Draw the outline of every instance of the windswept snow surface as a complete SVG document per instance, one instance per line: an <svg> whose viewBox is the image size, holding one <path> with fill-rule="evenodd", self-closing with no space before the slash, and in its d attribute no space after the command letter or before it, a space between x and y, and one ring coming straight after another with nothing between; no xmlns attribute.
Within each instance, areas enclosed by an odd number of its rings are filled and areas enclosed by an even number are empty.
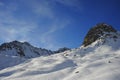
<svg viewBox="0 0 120 80"><path fill-rule="evenodd" d="M102 40L99 40L90 45L86 47L82 47L75 49L52 55L48 56L39 57L30 59L25 60L27 61L22 60L25 62L19 61L23 63L19 64L18 63L20 62L17 62L16 57L10 57L13 59L6 59L10 56L4 56L6 58L3 58L3 55L1 56L0 54L0 67L5 67L6 64L10 64L11 63L15 65L11 67L7 67L4 69L1 68L0 73L0 80L120 80L120 43L120 38L116 39L118 40L114 40L106 39L106 43L102 44ZM7 61L9 62L5 61L5 63L4 64L4 60L9 60Z"/></svg>

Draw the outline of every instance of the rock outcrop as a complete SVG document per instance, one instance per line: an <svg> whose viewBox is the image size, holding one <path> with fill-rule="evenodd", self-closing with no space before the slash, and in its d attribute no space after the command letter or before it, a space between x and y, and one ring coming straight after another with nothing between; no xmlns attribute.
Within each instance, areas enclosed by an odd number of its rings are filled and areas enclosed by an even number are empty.
<svg viewBox="0 0 120 80"><path fill-rule="evenodd" d="M104 36L105 37L110 35L110 33L116 33L117 31L110 25L103 23L99 23L101 24L98 24L94 27L93 27L90 29L85 37L83 44L85 47L96 41L98 39ZM117 38L117 36L112 36L115 38Z"/></svg>

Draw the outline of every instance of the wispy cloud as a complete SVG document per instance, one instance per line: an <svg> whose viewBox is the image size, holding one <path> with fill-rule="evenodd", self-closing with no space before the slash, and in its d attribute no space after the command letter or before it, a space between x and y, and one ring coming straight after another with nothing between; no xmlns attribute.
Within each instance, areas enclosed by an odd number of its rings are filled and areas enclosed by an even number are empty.
<svg viewBox="0 0 120 80"><path fill-rule="evenodd" d="M51 25L49 30L47 32L43 33L40 39L40 41L45 45L43 46L49 49L54 49L54 50L58 48L59 48L61 47L56 45L57 41L53 38L53 36L55 33L56 32L63 29L67 27L67 26L70 22L70 20L64 20L60 22L57 20L55 21L54 21L52 25Z"/></svg>
<svg viewBox="0 0 120 80"><path fill-rule="evenodd" d="M53 0L64 5L70 7L81 10L82 9L82 5L80 0Z"/></svg>
<svg viewBox="0 0 120 80"><path fill-rule="evenodd" d="M18 24L16 23L17 25L9 24L10 25L2 24L0 23L0 25L1 27L0 28L1 31L0 31L0 36L1 36L1 38L4 41L20 40L20 41L26 41L26 40L29 40L29 36L28 35L36 28L34 24L32 25L32 24L28 24L27 22L26 24L23 23L23 24L22 23L21 24ZM15 26L17 26L16 28ZM8 23L7 23L8 24Z"/></svg>
<svg viewBox="0 0 120 80"><path fill-rule="evenodd" d="M16 9L17 11L17 6L13 6L15 5L12 3L14 5L9 4L10 5L5 5L4 3L0 2L0 4L4 4L3 8L0 9L0 31L1 29L0 33L1 41L8 41L17 40L24 41L28 40L29 36L28 38L27 36L31 31L37 27L37 25L33 22L26 21L24 20L20 20L16 18L12 15L15 15L13 14ZM12 8L13 7L15 8Z"/></svg>
<svg viewBox="0 0 120 80"><path fill-rule="evenodd" d="M35 15L40 16L51 18L53 18L55 14L54 15L54 11L52 7L54 6L50 3L52 2L48 0L27 0L26 2L27 6L31 9L34 14L35 12ZM24 0L22 1L25 2Z"/></svg>

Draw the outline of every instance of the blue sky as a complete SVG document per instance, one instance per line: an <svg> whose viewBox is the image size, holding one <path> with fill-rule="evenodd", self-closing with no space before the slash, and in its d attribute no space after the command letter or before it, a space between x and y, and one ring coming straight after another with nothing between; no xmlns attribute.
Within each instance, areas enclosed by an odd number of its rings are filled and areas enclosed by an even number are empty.
<svg viewBox="0 0 120 80"><path fill-rule="evenodd" d="M75 48L80 46L81 45L86 34L89 29L98 23L104 22L109 24L116 28L116 29L120 30L120 1L118 0L0 0L0 45L4 42L9 42L15 40L23 41L27 41L31 43L31 44L35 46L54 50L63 47Z"/></svg>

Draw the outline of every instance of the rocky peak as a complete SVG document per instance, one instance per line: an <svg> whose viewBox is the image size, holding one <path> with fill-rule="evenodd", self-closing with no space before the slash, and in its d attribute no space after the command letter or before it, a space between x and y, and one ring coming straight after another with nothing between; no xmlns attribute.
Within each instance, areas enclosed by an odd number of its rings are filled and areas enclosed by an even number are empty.
<svg viewBox="0 0 120 80"><path fill-rule="evenodd" d="M87 46L94 42L101 37L106 36L108 36L112 33L116 33L117 31L110 25L104 23L100 23L90 29L87 34L84 40L83 45L86 46ZM115 35L114 38L116 37Z"/></svg>
<svg viewBox="0 0 120 80"><path fill-rule="evenodd" d="M13 49L16 50L17 53L21 56L25 56L25 54L23 50L22 45L25 44L21 42L14 40L16 41L14 41L7 43L3 43L0 47L0 52L5 51L9 51L7 50L11 51L10 50L12 51Z"/></svg>
<svg viewBox="0 0 120 80"><path fill-rule="evenodd" d="M0 47L1 48L9 48L7 49L16 48L22 46L24 44L28 45L27 44L31 45L28 43L26 44L26 42L20 42L15 40L15 41L10 42L6 43L3 43Z"/></svg>
<svg viewBox="0 0 120 80"><path fill-rule="evenodd" d="M42 56L53 54L54 53L50 50L39 48L32 46L30 43L26 42L13 41L8 43L2 43L4 44L0 45L0 54L10 55L15 56L23 56L29 58L33 57Z"/></svg>

